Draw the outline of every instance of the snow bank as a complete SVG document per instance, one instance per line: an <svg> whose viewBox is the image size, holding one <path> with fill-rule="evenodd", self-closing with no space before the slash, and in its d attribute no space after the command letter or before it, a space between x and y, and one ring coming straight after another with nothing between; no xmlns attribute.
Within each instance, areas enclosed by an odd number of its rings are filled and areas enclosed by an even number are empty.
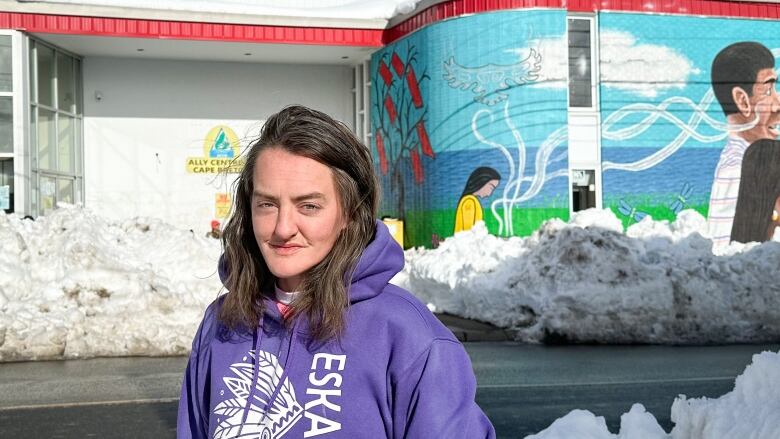
<svg viewBox="0 0 780 439"><path fill-rule="evenodd" d="M712 255L711 242L700 234L706 221L694 211L682 212L675 223L654 222L647 219L622 232L620 223L610 211L593 210L573 216L569 224L556 220L548 221L532 237L503 239L488 234L483 224L444 241L437 250L407 250L407 267L393 282L400 283L439 310L511 328L517 339L526 341L561 340L613 343L690 343L775 342L780 335L780 287L775 272L780 265L780 243L736 245L725 250L727 255ZM84 209L66 206L34 221L0 213L0 361L31 359L126 355L171 355L187 353L204 309L222 289L214 269L220 250L219 242L153 219L139 218L116 223Z"/></svg>
<svg viewBox="0 0 780 439"><path fill-rule="evenodd" d="M81 208L64 206L35 221L25 220L16 215L0 214L0 354L0 361L31 359L132 355L171 355L188 353L194 333L206 307L217 295L221 286L215 271L220 248L217 240L201 237L154 219L138 218L122 222L112 222Z"/></svg>
<svg viewBox="0 0 780 439"><path fill-rule="evenodd" d="M780 353L764 352L753 356L752 362L736 380L734 390L716 399L701 398L692 400L680 395L674 402L671 411L671 418L675 425L670 434L666 434L653 415L647 412L641 404L634 404L629 412L622 415L619 434L610 433L603 418L584 410L574 410L565 416L558 419L549 427L538 434L527 436L526 439L570 439L574 437L581 439L732 439L736 438L775 439L780 436L780 397Z"/></svg>
<svg viewBox="0 0 780 439"><path fill-rule="evenodd" d="M569 224L559 220L548 221L530 237L505 239L489 235L483 224L449 238L434 250L413 249L406 252L406 269L394 281L414 293L440 311L488 322L511 330L519 341L561 341L613 343L690 343L775 342L780 336L780 283L776 280L780 259L780 243L733 244L716 255L706 234L706 220L694 210L683 211L672 224L647 218L623 232L621 223L610 210L591 209L574 215Z"/></svg>

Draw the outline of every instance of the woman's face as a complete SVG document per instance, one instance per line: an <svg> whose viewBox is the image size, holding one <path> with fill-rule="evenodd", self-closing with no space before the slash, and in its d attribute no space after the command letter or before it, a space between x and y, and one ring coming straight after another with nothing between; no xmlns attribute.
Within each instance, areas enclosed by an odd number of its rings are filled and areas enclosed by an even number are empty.
<svg viewBox="0 0 780 439"><path fill-rule="evenodd" d="M292 154L281 149L271 147L264 150L257 156L253 178L254 191L251 197L252 221L254 235L262 255L272 274L277 277L279 288L289 292L296 291L306 272L324 259L332 249L336 240L346 224L341 209L331 170L325 165L312 159Z"/></svg>
<svg viewBox="0 0 780 439"><path fill-rule="evenodd" d="M483 198L489 197L494 191L501 181L494 179L489 181L473 194L476 196Z"/></svg>

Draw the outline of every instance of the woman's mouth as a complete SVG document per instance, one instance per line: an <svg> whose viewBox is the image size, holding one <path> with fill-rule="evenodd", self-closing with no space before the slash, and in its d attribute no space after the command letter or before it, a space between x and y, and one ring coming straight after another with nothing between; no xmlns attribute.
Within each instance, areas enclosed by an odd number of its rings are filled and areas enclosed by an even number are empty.
<svg viewBox="0 0 780 439"><path fill-rule="evenodd" d="M294 254L299 250L303 248L303 246L295 244L273 244L269 243L269 247L277 254L282 256Z"/></svg>

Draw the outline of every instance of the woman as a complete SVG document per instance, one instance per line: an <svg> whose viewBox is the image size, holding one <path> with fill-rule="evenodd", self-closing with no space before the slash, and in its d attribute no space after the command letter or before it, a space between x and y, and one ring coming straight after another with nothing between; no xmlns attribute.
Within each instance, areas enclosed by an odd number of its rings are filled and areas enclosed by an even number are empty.
<svg viewBox="0 0 780 439"><path fill-rule="evenodd" d="M731 240L744 243L751 242L761 242L772 240L776 227L780 226L780 141L764 139L752 143L746 150L742 160L741 177L733 224L731 234Z"/></svg>
<svg viewBox="0 0 780 439"><path fill-rule="evenodd" d="M235 208L223 231L224 253L219 272L228 292L209 306L195 338L181 393L178 422L178 438L297 438L308 437L341 438L496 437L491 425L474 401L475 379L463 345L410 293L387 282L404 266L403 253L382 223L376 221L378 187L369 152L346 127L322 113L298 105L286 108L266 121L259 139L250 146L246 164L236 183Z"/></svg>
<svg viewBox="0 0 780 439"><path fill-rule="evenodd" d="M489 197L500 183L500 175L495 169L488 167L479 167L470 174L456 209L455 229L455 233L471 229L476 222L482 221L483 217L482 208L477 197L484 198Z"/></svg>

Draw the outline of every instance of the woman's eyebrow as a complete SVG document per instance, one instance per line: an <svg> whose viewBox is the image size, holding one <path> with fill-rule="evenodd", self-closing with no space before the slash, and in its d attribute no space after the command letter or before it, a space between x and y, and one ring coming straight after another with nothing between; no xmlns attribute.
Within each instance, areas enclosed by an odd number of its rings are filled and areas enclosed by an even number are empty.
<svg viewBox="0 0 780 439"><path fill-rule="evenodd" d="M324 194L315 191L310 193L301 195L294 197L293 196L293 201L298 202L306 200L312 200L314 199L325 200L326 198Z"/></svg>
<svg viewBox="0 0 780 439"><path fill-rule="evenodd" d="M310 193L299 195L292 198L293 202L300 202L305 200L309 200L316 199L324 200L327 198L323 193L314 191ZM278 197L271 195L265 193L257 190L252 193L252 198L258 198L265 199L271 201L278 201Z"/></svg>

